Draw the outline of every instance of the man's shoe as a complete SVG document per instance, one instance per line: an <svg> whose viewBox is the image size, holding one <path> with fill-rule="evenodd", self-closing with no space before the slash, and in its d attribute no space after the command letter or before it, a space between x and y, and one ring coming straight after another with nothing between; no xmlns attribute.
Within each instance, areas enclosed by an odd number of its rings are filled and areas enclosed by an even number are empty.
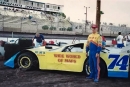
<svg viewBox="0 0 130 87"><path fill-rule="evenodd" d="M90 77L85 77L88 79L93 79L93 77L89 76Z"/></svg>
<svg viewBox="0 0 130 87"><path fill-rule="evenodd" d="M99 80L98 79L94 79L94 82L99 82Z"/></svg>

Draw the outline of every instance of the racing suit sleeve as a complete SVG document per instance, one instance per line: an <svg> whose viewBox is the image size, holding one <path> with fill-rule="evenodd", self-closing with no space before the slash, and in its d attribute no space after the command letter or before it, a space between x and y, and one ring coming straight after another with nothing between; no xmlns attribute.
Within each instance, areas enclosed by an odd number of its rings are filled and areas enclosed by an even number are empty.
<svg viewBox="0 0 130 87"><path fill-rule="evenodd" d="M98 45L97 50L98 55L102 49L102 38L103 37L99 36L97 42Z"/></svg>
<svg viewBox="0 0 130 87"><path fill-rule="evenodd" d="M42 34L42 40L44 40L44 36Z"/></svg>
<svg viewBox="0 0 130 87"><path fill-rule="evenodd" d="M88 53L89 49L89 35L88 37L86 47L86 53Z"/></svg>
<svg viewBox="0 0 130 87"><path fill-rule="evenodd" d="M118 42L120 40L120 36L119 35L116 39Z"/></svg>
<svg viewBox="0 0 130 87"><path fill-rule="evenodd" d="M33 43L35 38L36 40L36 36L34 36L32 40Z"/></svg>

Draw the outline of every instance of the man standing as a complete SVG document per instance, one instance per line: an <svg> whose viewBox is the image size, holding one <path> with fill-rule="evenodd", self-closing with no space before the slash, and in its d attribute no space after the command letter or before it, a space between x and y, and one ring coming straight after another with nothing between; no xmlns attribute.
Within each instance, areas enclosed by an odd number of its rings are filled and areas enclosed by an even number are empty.
<svg viewBox="0 0 130 87"><path fill-rule="evenodd" d="M130 45L130 32L126 37L125 35L126 42L126 46Z"/></svg>
<svg viewBox="0 0 130 87"><path fill-rule="evenodd" d="M100 70L99 63L100 53L102 46L102 39L100 35L100 34L97 33L97 27L98 29L97 25L92 25L92 34L89 35L87 41L86 53L88 53L89 50L89 58L90 72L91 72L89 77L86 78L90 79L94 79L94 82L98 82L99 80Z"/></svg>
<svg viewBox="0 0 130 87"><path fill-rule="evenodd" d="M116 37L117 42L117 46L118 48L122 48L123 46L123 35L122 37L121 32L119 32L117 38Z"/></svg>
<svg viewBox="0 0 130 87"><path fill-rule="evenodd" d="M33 42L35 38L36 40L36 47L42 46L44 41L44 36L38 33L36 33L34 39L33 37Z"/></svg>

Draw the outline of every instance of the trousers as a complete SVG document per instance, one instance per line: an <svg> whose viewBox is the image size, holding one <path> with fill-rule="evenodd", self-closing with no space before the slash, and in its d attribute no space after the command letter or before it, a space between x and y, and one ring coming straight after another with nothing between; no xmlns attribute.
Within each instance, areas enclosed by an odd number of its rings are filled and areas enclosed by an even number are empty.
<svg viewBox="0 0 130 87"><path fill-rule="evenodd" d="M117 44L118 49L119 48L122 48L123 47L123 43L121 44Z"/></svg>
<svg viewBox="0 0 130 87"><path fill-rule="evenodd" d="M34 47L38 47L42 46L42 42L40 43L36 41L36 46Z"/></svg>
<svg viewBox="0 0 130 87"><path fill-rule="evenodd" d="M99 67L100 58L96 58L96 52L92 51L90 51L89 54L89 59L90 73L90 77L95 79L99 79L100 73L100 65Z"/></svg>

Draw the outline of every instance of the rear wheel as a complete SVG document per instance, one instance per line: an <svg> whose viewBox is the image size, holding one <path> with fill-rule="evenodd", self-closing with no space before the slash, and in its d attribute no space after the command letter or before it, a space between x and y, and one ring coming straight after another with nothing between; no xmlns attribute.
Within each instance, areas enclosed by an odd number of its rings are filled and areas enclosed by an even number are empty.
<svg viewBox="0 0 130 87"><path fill-rule="evenodd" d="M19 56L17 61L18 67L22 68L24 70L30 70L34 68L35 66L36 68L37 63L38 63L35 57L35 55L34 57L31 53L27 52L28 53L23 53L20 55Z"/></svg>
<svg viewBox="0 0 130 87"><path fill-rule="evenodd" d="M105 63L101 58L100 61L100 77L106 77L107 75L107 67ZM86 60L84 67L85 72L88 77L90 74L90 69L89 62L90 61Z"/></svg>

